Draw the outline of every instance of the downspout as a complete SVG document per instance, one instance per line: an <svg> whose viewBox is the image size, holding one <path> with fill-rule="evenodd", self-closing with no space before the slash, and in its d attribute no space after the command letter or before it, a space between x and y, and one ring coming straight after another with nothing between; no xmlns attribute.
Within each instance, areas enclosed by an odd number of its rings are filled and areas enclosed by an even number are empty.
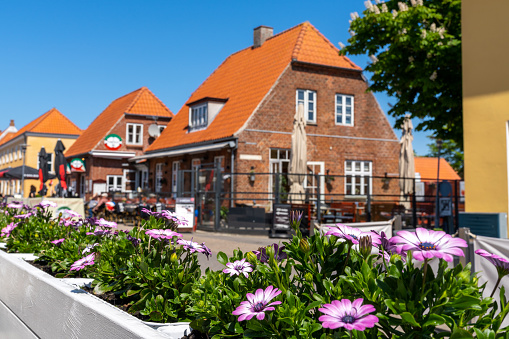
<svg viewBox="0 0 509 339"><path fill-rule="evenodd" d="M234 196L233 192L234 188L234 171L235 165L234 167L235 157L235 153L238 147L238 139L236 139L235 142L235 146L231 151L231 163L230 170L231 168L230 179L231 177L230 183L231 187L230 188L231 194L230 207L234 207Z"/></svg>

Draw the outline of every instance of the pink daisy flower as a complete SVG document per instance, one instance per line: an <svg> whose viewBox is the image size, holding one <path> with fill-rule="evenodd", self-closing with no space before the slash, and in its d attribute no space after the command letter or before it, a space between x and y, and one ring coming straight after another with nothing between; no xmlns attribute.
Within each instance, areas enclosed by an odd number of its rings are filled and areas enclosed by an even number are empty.
<svg viewBox="0 0 509 339"><path fill-rule="evenodd" d="M281 304L281 301L276 301L269 303L271 300L281 293L280 289L275 288L271 285L264 290L259 288L255 293L256 294L248 293L246 296L248 300L246 301L242 301L240 305L236 310L231 313L234 315L239 315L238 321L249 320L255 316L259 320L263 320L265 317L265 311L272 311L276 309L273 306Z"/></svg>
<svg viewBox="0 0 509 339"><path fill-rule="evenodd" d="M454 238L450 235L442 231L435 231L422 228L417 228L415 232L403 231L399 231L396 236L391 239L401 245L401 251L412 251L413 256L416 260L423 261L434 257L441 258L448 262L452 262L453 258L453 255L464 256L464 254L460 247L468 247L466 241L460 238Z"/></svg>
<svg viewBox="0 0 509 339"><path fill-rule="evenodd" d="M80 259L72 264L70 270L75 270L77 271L85 268L85 266L92 265L96 262L94 262L95 258L95 253L91 253L85 257L81 259Z"/></svg>
<svg viewBox="0 0 509 339"><path fill-rule="evenodd" d="M175 236L178 237L182 237L182 235L178 233L168 229L153 229L145 231L146 234L151 237L159 240L164 239L173 239L171 238Z"/></svg>
<svg viewBox="0 0 509 339"><path fill-rule="evenodd" d="M56 244L54 245L59 245L64 242L65 238L60 238L62 239L59 239L51 241L51 243Z"/></svg>
<svg viewBox="0 0 509 339"><path fill-rule="evenodd" d="M353 304L349 299L336 300L332 301L331 304L324 304L323 307L318 310L326 315L319 316L319 320L324 328L335 329L342 327L348 330L356 329L355 330L363 331L367 328L372 328L379 320L377 316L367 314L375 311L374 306L367 304L362 306L363 298L360 298L353 301Z"/></svg>
<svg viewBox="0 0 509 339"><path fill-rule="evenodd" d="M336 226L328 226L329 230L325 235L333 235L339 238L341 238L351 242L354 244L359 244L359 239L363 236L370 236L372 239L372 245L380 245L380 237L377 233L373 232L364 232L359 229L340 224L336 224Z"/></svg>

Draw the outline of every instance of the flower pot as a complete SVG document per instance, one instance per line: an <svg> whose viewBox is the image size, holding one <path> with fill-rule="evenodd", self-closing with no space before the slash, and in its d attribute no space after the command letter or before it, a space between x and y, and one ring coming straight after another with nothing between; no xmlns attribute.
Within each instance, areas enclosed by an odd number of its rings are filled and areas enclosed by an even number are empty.
<svg viewBox="0 0 509 339"><path fill-rule="evenodd" d="M98 298L59 279L53 277L15 256L0 251L0 317L0 338L103 338L153 338L170 339L170 336L145 324L140 320L128 314ZM173 337L178 338L184 335L184 331L178 336Z"/></svg>
<svg viewBox="0 0 509 339"><path fill-rule="evenodd" d="M145 322L144 323L152 328L169 336L169 338L179 339L183 336L191 333L190 322L165 323Z"/></svg>

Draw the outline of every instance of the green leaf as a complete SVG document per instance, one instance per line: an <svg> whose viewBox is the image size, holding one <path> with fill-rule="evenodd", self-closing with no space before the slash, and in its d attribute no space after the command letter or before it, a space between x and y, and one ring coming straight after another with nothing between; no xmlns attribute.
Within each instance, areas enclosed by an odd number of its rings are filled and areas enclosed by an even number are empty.
<svg viewBox="0 0 509 339"><path fill-rule="evenodd" d="M445 319L442 317L436 314L431 314L423 325L423 327L430 326L436 326L441 325L445 323Z"/></svg>
<svg viewBox="0 0 509 339"><path fill-rule="evenodd" d="M145 261L141 261L143 262L140 262L140 267L141 271L145 274L147 274L148 270L148 266L146 262Z"/></svg>
<svg viewBox="0 0 509 339"><path fill-rule="evenodd" d="M473 338L472 334L471 334L467 331L463 329L457 328L459 327L454 327L453 331L451 335L450 339L469 339Z"/></svg>
<svg viewBox="0 0 509 339"><path fill-rule="evenodd" d="M401 318L406 322L411 324L412 325L417 327L421 327L416 321L414 317L411 313L407 312L404 312L400 314Z"/></svg>
<svg viewBox="0 0 509 339"><path fill-rule="evenodd" d="M227 266L225 265L229 262L228 259L227 255L223 252L219 252L217 255L217 259L220 264Z"/></svg>

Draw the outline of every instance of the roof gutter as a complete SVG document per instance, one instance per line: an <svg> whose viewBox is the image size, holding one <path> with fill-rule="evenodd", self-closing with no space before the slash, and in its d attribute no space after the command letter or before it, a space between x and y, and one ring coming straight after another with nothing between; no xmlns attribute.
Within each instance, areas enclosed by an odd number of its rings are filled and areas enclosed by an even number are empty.
<svg viewBox="0 0 509 339"><path fill-rule="evenodd" d="M134 157L129 159L130 162L137 162L141 160L155 158L159 158L171 156L175 156L185 154L199 153L214 150L225 148L235 148L237 144L236 139L228 139L216 140L212 142L195 143L195 144L180 146L157 151L139 156Z"/></svg>
<svg viewBox="0 0 509 339"><path fill-rule="evenodd" d="M296 65L309 66L323 68L339 70L344 71L348 71L357 73L361 73L364 71L361 69L354 69L350 68L333 66L320 64L313 63L300 61L296 59L292 60L292 65Z"/></svg>

